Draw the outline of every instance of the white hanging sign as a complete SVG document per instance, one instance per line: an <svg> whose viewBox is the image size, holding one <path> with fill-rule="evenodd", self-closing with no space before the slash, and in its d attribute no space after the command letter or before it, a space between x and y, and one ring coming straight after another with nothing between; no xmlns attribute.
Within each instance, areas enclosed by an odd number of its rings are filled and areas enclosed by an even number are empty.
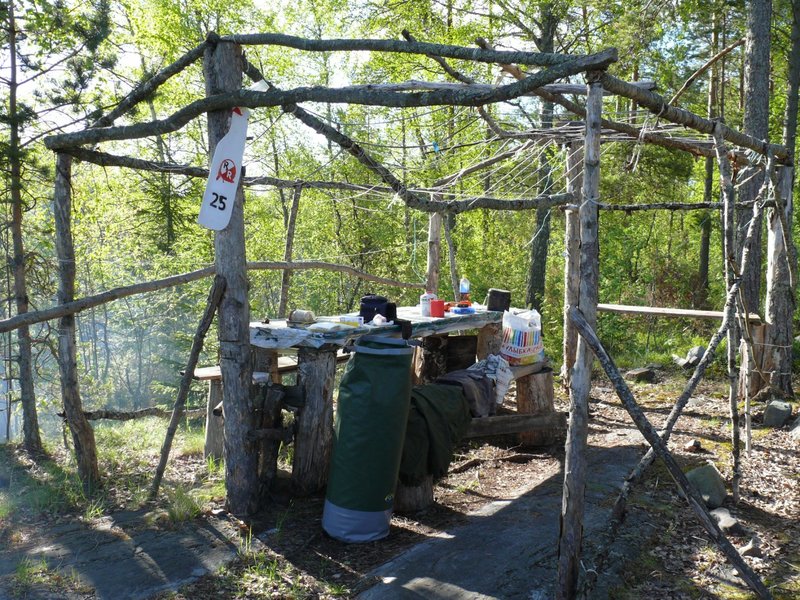
<svg viewBox="0 0 800 600"><path fill-rule="evenodd" d="M211 164L207 183L197 223L207 228L218 231L227 227L231 217L237 189L241 175L243 154L246 140L248 121L250 111L245 108L235 107L232 112L230 130L217 144Z"/></svg>

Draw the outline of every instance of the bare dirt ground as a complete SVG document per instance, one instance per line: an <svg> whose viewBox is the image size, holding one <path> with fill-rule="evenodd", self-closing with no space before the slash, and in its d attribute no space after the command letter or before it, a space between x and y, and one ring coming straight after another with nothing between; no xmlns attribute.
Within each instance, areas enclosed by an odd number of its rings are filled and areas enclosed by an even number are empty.
<svg viewBox="0 0 800 600"><path fill-rule="evenodd" d="M277 489L273 505L248 527L222 512L221 498L207 502L199 519L224 518L240 533L238 557L227 566L157 598L320 598L353 597L371 583L367 576L374 568L423 540L438 536L466 521L468 514L495 500L511 499L540 482L560 474L564 444L538 449L522 448L512 437L469 443L459 448L448 475L435 485L436 505L419 514L395 516L388 539L364 545L346 545L327 538L320 528L323 497L293 498ZM630 598L747 598L752 597L694 519L665 470L657 463L631 497L628 518L610 560L611 571L600 572L595 597ZM739 549L758 536L762 557L746 557L777 598L800 598L800 459L797 440L787 431L760 428L761 405L754 410L753 451L749 457L742 449L743 473L740 502L736 506L729 495L725 505L744 527L742 534L729 538ZM702 383L677 426L669 446L685 470L712 460L731 483L730 426L724 382ZM590 402L590 447L639 444L644 453L644 442L607 382L597 379ZM660 374L657 383L632 385L636 397L656 426L662 423L685 382L683 373ZM11 574L5 588L18 598L68 597L93 599L97 594L61 573L17 585ZM10 547L32 536L50 520L77 518L69 515L31 515L19 522L0 521L0 541ZM183 466L186 479L202 480L203 461L188 459ZM584 541L584 566L592 568L599 538ZM698 439L703 449L699 452L684 451L685 444ZM566 411L566 397L560 392L556 402ZM146 527L169 527L166 523L151 520ZM42 595L47 590L62 589L61 596Z"/></svg>

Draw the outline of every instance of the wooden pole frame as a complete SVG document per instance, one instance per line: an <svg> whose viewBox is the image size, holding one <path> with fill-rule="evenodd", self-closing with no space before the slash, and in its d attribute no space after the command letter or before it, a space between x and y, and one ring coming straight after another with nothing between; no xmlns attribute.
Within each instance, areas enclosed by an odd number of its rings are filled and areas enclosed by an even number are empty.
<svg viewBox="0 0 800 600"><path fill-rule="evenodd" d="M575 364L571 375L569 428L567 435L558 560L558 582L556 597L560 600L575 598L580 574L580 556L583 532L584 498L587 473L588 404L591 382L593 354L584 340L580 339L577 344ZM596 311L598 300L599 258L598 233L598 209L600 174L600 144L603 89L598 72L587 73L587 111L584 153L584 171L581 202L578 211L580 230L580 249L579 272L570 274L569 279L577 278L580 282L578 304L593 327L596 322Z"/></svg>

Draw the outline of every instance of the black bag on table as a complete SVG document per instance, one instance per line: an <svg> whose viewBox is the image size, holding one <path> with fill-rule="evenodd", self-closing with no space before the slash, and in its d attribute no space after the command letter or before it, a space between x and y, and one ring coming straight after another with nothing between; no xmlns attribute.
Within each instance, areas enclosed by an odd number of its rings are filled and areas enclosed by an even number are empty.
<svg viewBox="0 0 800 600"><path fill-rule="evenodd" d="M380 314L385 317L388 321L394 321L397 316L397 308L395 303L389 301L386 297L372 294L361 297L359 315L363 318L365 323L372 321L376 314Z"/></svg>

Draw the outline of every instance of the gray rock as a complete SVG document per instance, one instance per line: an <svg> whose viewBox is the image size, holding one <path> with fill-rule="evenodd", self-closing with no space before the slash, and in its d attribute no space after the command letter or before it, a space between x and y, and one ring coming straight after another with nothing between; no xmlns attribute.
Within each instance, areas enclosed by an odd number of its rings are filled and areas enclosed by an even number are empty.
<svg viewBox="0 0 800 600"><path fill-rule="evenodd" d="M705 352L706 348L703 346L695 346L688 351L686 357L686 361L683 368L693 368L697 366L702 358Z"/></svg>
<svg viewBox="0 0 800 600"><path fill-rule="evenodd" d="M642 368L632 369L625 373L624 378L627 380L637 382L653 382L655 378L655 370L646 367Z"/></svg>
<svg viewBox="0 0 800 600"><path fill-rule="evenodd" d="M713 516L723 533L732 535L741 536L746 535L747 531L736 518L732 516L728 510L720 507L713 510L709 513Z"/></svg>
<svg viewBox="0 0 800 600"><path fill-rule="evenodd" d="M741 555L745 556L758 557L762 557L762 551L760 547L760 540L758 536L753 536L753 538L743 547L739 551Z"/></svg>
<svg viewBox="0 0 800 600"><path fill-rule="evenodd" d="M763 418L763 424L768 427L780 428L786 423L791 416L792 412L792 405L788 402L781 400L773 400L767 404Z"/></svg>
<svg viewBox="0 0 800 600"><path fill-rule="evenodd" d="M795 439L800 440L800 417L798 417L792 425L791 428L790 433L791 431L791 436Z"/></svg>
<svg viewBox="0 0 800 600"><path fill-rule="evenodd" d="M686 473L686 476L699 492L706 504L711 510L721 506L727 494L724 480L714 464L710 463L696 468Z"/></svg>

